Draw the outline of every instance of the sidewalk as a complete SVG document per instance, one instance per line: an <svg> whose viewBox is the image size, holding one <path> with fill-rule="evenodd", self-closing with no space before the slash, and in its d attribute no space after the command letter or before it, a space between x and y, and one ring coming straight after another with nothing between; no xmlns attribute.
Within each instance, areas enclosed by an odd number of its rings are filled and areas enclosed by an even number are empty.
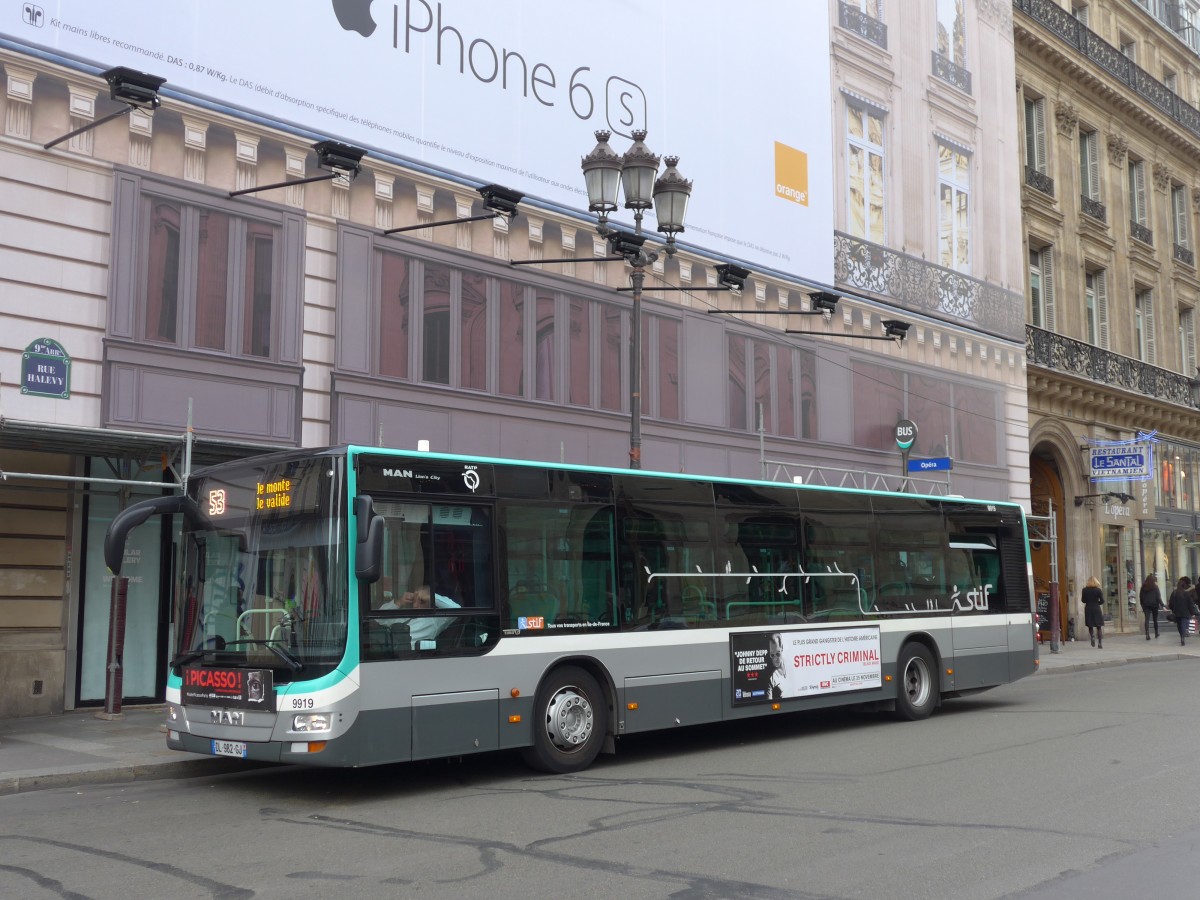
<svg viewBox="0 0 1200 900"><path fill-rule="evenodd" d="M125 707L123 720L113 721L97 718L94 710L75 711L56 716L0 720L0 795L66 786L189 777L245 771L244 762L168 750L165 743L163 706ZM1140 662L1165 662L1200 657L1200 636L1191 637L1186 647L1181 647L1174 628L1147 642L1142 634L1107 635L1103 649L1091 647L1087 639L1059 644L1059 653L1052 653L1050 643L1040 645L1040 675Z"/></svg>

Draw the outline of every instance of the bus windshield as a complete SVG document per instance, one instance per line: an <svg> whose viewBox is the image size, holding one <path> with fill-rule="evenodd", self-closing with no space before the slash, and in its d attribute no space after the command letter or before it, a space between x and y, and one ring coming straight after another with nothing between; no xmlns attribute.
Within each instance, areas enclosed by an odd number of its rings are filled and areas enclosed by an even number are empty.
<svg viewBox="0 0 1200 900"><path fill-rule="evenodd" d="M219 477L197 476L189 488L202 516L183 524L181 582L175 598L175 649L173 667L195 661L274 668L276 682L316 677L336 666L342 659L348 628L345 564L345 523L339 502L343 483L343 466L338 459L320 458L269 465L248 465L243 469L222 468Z"/></svg>

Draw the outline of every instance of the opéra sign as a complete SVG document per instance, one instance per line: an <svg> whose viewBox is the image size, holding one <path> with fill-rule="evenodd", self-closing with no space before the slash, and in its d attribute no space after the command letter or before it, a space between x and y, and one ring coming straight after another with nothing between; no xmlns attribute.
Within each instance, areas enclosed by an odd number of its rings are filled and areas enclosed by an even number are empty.
<svg viewBox="0 0 1200 900"><path fill-rule="evenodd" d="M59 399L69 399L70 391L70 373L71 359L62 346L54 339L44 338L32 342L25 350L22 357L21 393L25 395L51 397Z"/></svg>

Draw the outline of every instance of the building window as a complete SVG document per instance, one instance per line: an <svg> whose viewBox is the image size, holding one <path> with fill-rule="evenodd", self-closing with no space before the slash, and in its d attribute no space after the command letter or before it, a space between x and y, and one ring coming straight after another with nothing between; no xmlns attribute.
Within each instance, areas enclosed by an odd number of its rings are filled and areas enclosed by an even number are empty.
<svg viewBox="0 0 1200 900"><path fill-rule="evenodd" d="M460 365L460 388L482 391L487 389L488 334L487 321L487 278L480 273L463 272L461 276L461 291L459 325Z"/></svg>
<svg viewBox="0 0 1200 900"><path fill-rule="evenodd" d="M1164 65L1162 81L1165 87L1173 93L1177 93L1177 85L1178 81L1176 72L1168 67Z"/></svg>
<svg viewBox="0 0 1200 900"><path fill-rule="evenodd" d="M1184 308L1180 309L1179 320L1180 356L1182 363L1182 373L1192 378L1197 372L1196 341L1195 326L1195 315L1194 308Z"/></svg>
<svg viewBox="0 0 1200 900"><path fill-rule="evenodd" d="M536 320L534 324L535 344L535 399L554 402L558 399L557 378L558 369L557 360L556 300L553 294L539 291L534 308Z"/></svg>
<svg viewBox="0 0 1200 900"><path fill-rule="evenodd" d="M1157 365L1156 350L1154 306L1153 301L1153 293L1149 288L1136 291L1134 308L1135 316L1135 336L1137 353L1140 360L1151 365Z"/></svg>
<svg viewBox="0 0 1200 900"><path fill-rule="evenodd" d="M573 405L590 407L593 403L591 385L592 367L591 340L593 335L591 304L582 298L571 298L569 302L569 334L568 401Z"/></svg>
<svg viewBox="0 0 1200 900"><path fill-rule="evenodd" d="M961 68L967 68L966 51L966 35L965 4L960 0L936 0L937 10L936 50L942 56Z"/></svg>
<svg viewBox="0 0 1200 900"><path fill-rule="evenodd" d="M1120 53L1132 62L1137 63L1137 43L1134 38L1122 32L1119 36Z"/></svg>
<svg viewBox="0 0 1200 900"><path fill-rule="evenodd" d="M1099 152L1099 140L1097 131L1088 131L1081 129L1079 133L1080 191L1082 197L1094 201L1100 201Z"/></svg>
<svg viewBox="0 0 1200 900"><path fill-rule="evenodd" d="M1025 98L1025 165L1036 172L1043 174L1047 173L1046 135L1045 126L1045 98Z"/></svg>
<svg viewBox="0 0 1200 900"><path fill-rule="evenodd" d="M499 283L498 302L498 321L499 325L498 346L505 348L505 352L499 355L499 374L498 393L508 396L523 397L525 374L524 331L524 314L527 290L526 286L502 279Z"/></svg>
<svg viewBox="0 0 1200 900"><path fill-rule="evenodd" d="M1108 329L1106 275L1105 270L1092 270L1085 274L1085 301L1088 337L1088 343L1106 350L1109 345Z"/></svg>
<svg viewBox="0 0 1200 900"><path fill-rule="evenodd" d="M789 347L730 333L727 337L729 368L728 395L729 427L738 430L758 431L760 424L765 433L789 437L812 437L815 430L815 409L812 404L815 365L810 353ZM797 352L799 356L801 388L796 390ZM801 405L797 419L797 402ZM801 434L797 434L798 421Z"/></svg>
<svg viewBox="0 0 1200 900"><path fill-rule="evenodd" d="M678 320L655 316L653 320L656 338L655 395L656 414L661 419L679 421L680 417L679 334L679 324Z"/></svg>
<svg viewBox="0 0 1200 900"><path fill-rule="evenodd" d="M279 225L174 198L147 194L143 197L142 209L148 231L142 274L141 337L147 341L250 358L272 359L276 356L273 337L281 303Z"/></svg>
<svg viewBox="0 0 1200 900"><path fill-rule="evenodd" d="M601 409L616 411L623 410L626 394L622 386L622 374L626 369L628 341L624 339L625 322L626 316L622 309L612 304L602 304L600 311L600 352L599 357L600 377L599 388Z"/></svg>
<svg viewBox="0 0 1200 900"><path fill-rule="evenodd" d="M1173 241L1175 246L1182 249L1190 249L1190 241L1188 220L1190 216L1187 187L1182 185L1172 185L1171 193Z"/></svg>
<svg viewBox="0 0 1200 900"><path fill-rule="evenodd" d="M884 179L884 119L882 113L857 104L847 104L847 231L854 236L878 243L884 243L886 238L884 211L885 192Z"/></svg>
<svg viewBox="0 0 1200 900"><path fill-rule="evenodd" d="M906 373L893 368L860 361L852 363L852 396L855 445L862 448L895 451L895 422L906 417L922 423L913 451L922 456L951 455L960 460L983 465L998 465L1001 434L998 392L992 388L946 381L938 376Z"/></svg>
<svg viewBox="0 0 1200 900"><path fill-rule="evenodd" d="M1048 247L1037 249L1031 247L1029 255L1030 322L1033 326L1051 331L1056 331L1054 297L1054 277L1052 248Z"/></svg>
<svg viewBox="0 0 1200 900"><path fill-rule="evenodd" d="M448 266L426 262L423 265L423 291L420 298L422 313L422 358L423 380L427 382L446 385L450 384L450 355L451 343L450 334L451 312L451 271Z"/></svg>
<svg viewBox="0 0 1200 900"><path fill-rule="evenodd" d="M393 253L382 253L380 262L379 335L377 370L382 375L405 379L409 378L409 343L410 289L409 276L411 264L408 258Z"/></svg>
<svg viewBox="0 0 1200 900"><path fill-rule="evenodd" d="M747 338L742 335L730 333L727 337L728 369L728 424L731 429L744 430L750 429L746 363Z"/></svg>
<svg viewBox="0 0 1200 900"><path fill-rule="evenodd" d="M970 156L964 151L939 141L938 148L938 230L939 264L946 268L954 269L961 272L969 272L970 258L969 249L970 205Z"/></svg>
<svg viewBox="0 0 1200 900"><path fill-rule="evenodd" d="M1076 2L1072 4L1072 15L1086 27L1089 23L1089 4L1082 2Z"/></svg>

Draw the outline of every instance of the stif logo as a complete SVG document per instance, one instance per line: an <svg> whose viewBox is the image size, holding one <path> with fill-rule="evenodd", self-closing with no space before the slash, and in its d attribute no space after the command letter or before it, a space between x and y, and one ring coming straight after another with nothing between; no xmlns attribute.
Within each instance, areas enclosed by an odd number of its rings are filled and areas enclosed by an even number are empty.
<svg viewBox="0 0 1200 900"><path fill-rule="evenodd" d="M333 0L333 8L340 25L347 31L356 31L364 37L370 36L376 28L376 23L373 19L370 9L373 0Z"/></svg>
<svg viewBox="0 0 1200 900"><path fill-rule="evenodd" d="M809 196L808 161L807 153L779 142L775 142L775 192L776 196L808 207Z"/></svg>

